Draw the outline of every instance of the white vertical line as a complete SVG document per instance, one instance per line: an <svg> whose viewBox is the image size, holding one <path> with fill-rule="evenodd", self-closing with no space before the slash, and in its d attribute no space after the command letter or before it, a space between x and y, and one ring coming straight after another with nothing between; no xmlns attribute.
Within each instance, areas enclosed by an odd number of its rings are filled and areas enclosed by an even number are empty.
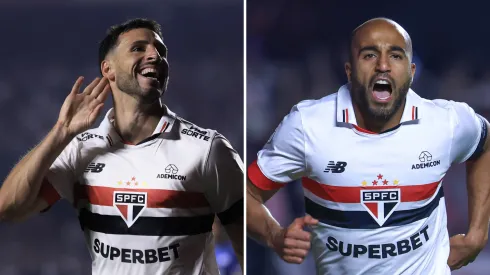
<svg viewBox="0 0 490 275"><path fill-rule="evenodd" d="M244 139L243 137L244 145L243 149L244 169L244 175L243 182L244 190L243 188L244 200L244 210L243 215L244 219L243 238L243 274L247 274L247 255L246 242L247 238L246 233L246 200L247 164L247 130L246 132L247 126L247 68L247 13L247 9L246 0L243 0L243 107L243 131Z"/></svg>

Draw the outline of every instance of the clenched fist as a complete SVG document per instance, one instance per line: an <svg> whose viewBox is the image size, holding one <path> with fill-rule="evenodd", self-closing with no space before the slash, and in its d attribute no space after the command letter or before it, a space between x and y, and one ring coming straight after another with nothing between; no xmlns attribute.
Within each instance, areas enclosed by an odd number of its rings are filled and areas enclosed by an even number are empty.
<svg viewBox="0 0 490 275"><path fill-rule="evenodd" d="M274 238L272 243L274 249L285 262L301 264L306 257L311 246L310 242L311 234L303 229L307 226L314 225L318 224L318 220L313 218L309 214L304 217L298 218L294 220L292 224L288 227L280 231Z"/></svg>
<svg viewBox="0 0 490 275"><path fill-rule="evenodd" d="M104 105L104 102L109 94L110 88L107 78L97 78L90 83L80 94L79 91L83 81L83 77L79 77L76 81L70 93L65 100L61 108L58 120L58 124L61 125L66 132L68 136L72 137L90 128L94 123Z"/></svg>
<svg viewBox="0 0 490 275"><path fill-rule="evenodd" d="M450 238L450 254L448 258L448 265L451 270L456 270L474 261L480 252L484 247L486 243L486 238L474 237L463 234L458 234Z"/></svg>

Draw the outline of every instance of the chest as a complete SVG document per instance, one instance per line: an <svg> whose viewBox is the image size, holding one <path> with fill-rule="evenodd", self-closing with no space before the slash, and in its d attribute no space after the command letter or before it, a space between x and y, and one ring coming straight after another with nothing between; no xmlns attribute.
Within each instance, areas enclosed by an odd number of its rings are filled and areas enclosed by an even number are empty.
<svg viewBox="0 0 490 275"><path fill-rule="evenodd" d="M350 129L340 127L328 136L320 131L310 136L306 152L308 177L316 181L330 185L345 186L391 186L424 184L439 181L450 167L450 151L451 139L439 129L427 129L427 131L420 131L414 126L403 126L395 132L378 136L371 136L358 133Z"/></svg>
<svg viewBox="0 0 490 275"><path fill-rule="evenodd" d="M180 144L170 143L163 147L162 144L154 144L143 147L128 148L124 147L116 148L112 147L98 150L81 150L82 155L77 174L80 185L99 186L120 189L158 189L184 191L201 192L201 186L199 183L202 178L202 174L203 162L199 155L191 153L193 149L188 146L185 151Z"/></svg>

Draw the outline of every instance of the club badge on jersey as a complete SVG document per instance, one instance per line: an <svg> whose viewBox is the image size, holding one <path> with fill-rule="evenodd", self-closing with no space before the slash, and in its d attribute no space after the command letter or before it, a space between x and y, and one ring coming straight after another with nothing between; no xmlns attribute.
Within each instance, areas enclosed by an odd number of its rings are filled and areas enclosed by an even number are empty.
<svg viewBox="0 0 490 275"><path fill-rule="evenodd" d="M395 207L399 205L400 201L400 189L386 189L376 190L370 189L372 190L361 190L361 204L365 207L368 212L379 225L382 226L394 211Z"/></svg>
<svg viewBox="0 0 490 275"><path fill-rule="evenodd" d="M121 216L127 224L128 228L131 227L141 214L146 207L147 199L147 192L136 192L120 191L116 191L112 194L114 194L114 205L119 211Z"/></svg>

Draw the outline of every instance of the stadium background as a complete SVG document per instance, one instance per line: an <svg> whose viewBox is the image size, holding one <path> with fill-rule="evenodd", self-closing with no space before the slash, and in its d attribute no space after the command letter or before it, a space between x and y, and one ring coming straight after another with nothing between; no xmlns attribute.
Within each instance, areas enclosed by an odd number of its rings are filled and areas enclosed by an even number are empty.
<svg viewBox="0 0 490 275"><path fill-rule="evenodd" d="M392 18L403 26L412 37L417 70L413 88L419 94L430 99L443 98L466 102L488 119L490 115L490 70L488 50L490 43L490 32L487 18L489 4L475 1L398 1L280 0L247 0L247 165L256 159L256 154L294 104L304 99L316 99L337 91L338 87L346 82L343 64L347 58L349 37L352 30L361 23L371 18L380 16ZM452 168L445 178L445 190L448 212L449 234L467 233L467 201L464 166L460 165ZM315 274L311 257L302 265L285 264L271 251L247 239L247 273L256 275L265 274ZM267 203L271 211L281 224L287 225L296 217L304 214L301 186L296 182L282 190ZM488 245L475 262L452 274L461 275L489 275L490 245Z"/></svg>
<svg viewBox="0 0 490 275"><path fill-rule="evenodd" d="M157 20L162 26L165 43L169 49L170 77L169 89L163 98L170 109L199 126L216 129L227 137L243 158L243 2L239 0L173 0L159 1L137 0L107 0L89 1L67 0L2 0L0 4L0 16L2 40L0 44L0 109L0 142L2 156L0 160L0 177L4 178L19 158L42 139L56 121L61 106L77 77L83 74L86 78L85 84L98 75L97 53L99 41L103 38L107 27L135 17L144 17ZM0 275L81 275L90 274L90 258L75 212L67 202L58 202L49 212L19 224L0 224ZM219 262L224 265L233 263L226 240L219 248ZM229 271L221 274L239 274Z"/></svg>

